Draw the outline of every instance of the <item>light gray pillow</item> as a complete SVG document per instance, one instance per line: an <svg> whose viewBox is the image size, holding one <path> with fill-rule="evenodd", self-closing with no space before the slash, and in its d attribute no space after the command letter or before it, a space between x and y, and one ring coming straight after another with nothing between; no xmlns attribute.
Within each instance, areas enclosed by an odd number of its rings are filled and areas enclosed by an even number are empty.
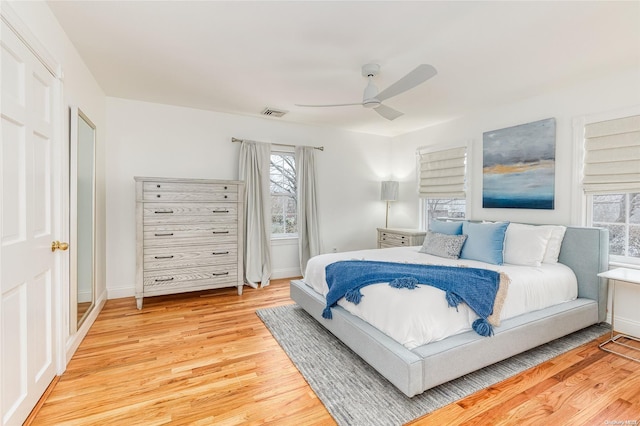
<svg viewBox="0 0 640 426"><path fill-rule="evenodd" d="M419 252L446 258L458 259L463 246L467 238L467 235L450 235L428 231L425 238L423 245Z"/></svg>

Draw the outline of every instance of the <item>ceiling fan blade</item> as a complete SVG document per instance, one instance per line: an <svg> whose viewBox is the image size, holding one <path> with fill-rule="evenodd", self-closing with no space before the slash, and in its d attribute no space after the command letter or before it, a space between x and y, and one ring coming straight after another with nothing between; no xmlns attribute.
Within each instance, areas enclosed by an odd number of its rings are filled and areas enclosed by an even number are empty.
<svg viewBox="0 0 640 426"><path fill-rule="evenodd" d="M364 103L361 102L357 103L337 104L317 105L299 104L295 104L295 106L302 107L334 107L345 106L364 105L362 104Z"/></svg>
<svg viewBox="0 0 640 426"><path fill-rule="evenodd" d="M393 84L378 94L376 98L381 101L385 100L409 90L431 78L437 74L437 70L433 66L426 64L422 64Z"/></svg>
<svg viewBox="0 0 640 426"><path fill-rule="evenodd" d="M405 114L385 105L382 104L377 107L373 109L383 117L389 120L393 120Z"/></svg>

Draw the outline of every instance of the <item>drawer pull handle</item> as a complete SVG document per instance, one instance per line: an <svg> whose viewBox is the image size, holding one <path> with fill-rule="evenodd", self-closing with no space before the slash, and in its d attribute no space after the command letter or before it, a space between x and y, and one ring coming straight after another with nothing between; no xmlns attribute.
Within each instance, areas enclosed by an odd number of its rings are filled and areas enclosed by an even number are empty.
<svg viewBox="0 0 640 426"><path fill-rule="evenodd" d="M213 276L220 276L227 275L230 273L228 272L224 272L222 273L212 273Z"/></svg>
<svg viewBox="0 0 640 426"><path fill-rule="evenodd" d="M229 197L226 195L224 195L224 198L226 199Z"/></svg>
<svg viewBox="0 0 640 426"><path fill-rule="evenodd" d="M171 259L175 257L172 255L168 256L154 256L155 259Z"/></svg>
<svg viewBox="0 0 640 426"><path fill-rule="evenodd" d="M171 214L175 212L172 210L157 210L153 212L157 214Z"/></svg>
<svg viewBox="0 0 640 426"><path fill-rule="evenodd" d="M224 251L226 252L213 252L212 255L224 255L229 254L229 251Z"/></svg>
<svg viewBox="0 0 640 426"><path fill-rule="evenodd" d="M230 232L228 231L212 231L213 234L227 234Z"/></svg>
<svg viewBox="0 0 640 426"><path fill-rule="evenodd" d="M158 237L163 236L172 236L175 234L173 233L155 233L154 235Z"/></svg>
<svg viewBox="0 0 640 426"><path fill-rule="evenodd" d="M161 198L161 195L159 194L158 193L156 197L158 198Z"/></svg>
<svg viewBox="0 0 640 426"><path fill-rule="evenodd" d="M229 210L212 210L212 213L229 213Z"/></svg>
<svg viewBox="0 0 640 426"><path fill-rule="evenodd" d="M226 190L229 188L226 186L224 186L224 189Z"/></svg>
<svg viewBox="0 0 640 426"><path fill-rule="evenodd" d="M161 188L161 185L159 184L155 185L158 187L156 188Z"/></svg>
<svg viewBox="0 0 640 426"><path fill-rule="evenodd" d="M155 282L166 282L174 280L174 279L172 276L171 278L163 279L155 279Z"/></svg>

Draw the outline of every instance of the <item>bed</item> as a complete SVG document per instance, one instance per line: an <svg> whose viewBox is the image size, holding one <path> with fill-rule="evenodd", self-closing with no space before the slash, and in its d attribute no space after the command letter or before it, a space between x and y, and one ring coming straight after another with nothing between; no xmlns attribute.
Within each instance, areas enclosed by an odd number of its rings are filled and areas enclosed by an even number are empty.
<svg viewBox="0 0 640 426"><path fill-rule="evenodd" d="M522 270L508 263L498 265L467 259L451 260L420 253L422 246L379 249L318 256L310 260L303 280L291 280L290 291L293 300L405 394L411 397L433 387L604 320L606 315L607 282L596 275L608 269L608 230L599 228L564 227L563 236L558 242L557 265L524 265ZM540 301L538 296L532 298L541 304L524 307L506 301L489 337L480 335L468 325L478 316L473 312L468 312L465 303L449 311L444 333L409 333L406 337L392 321L385 329L385 322L378 323L365 312L365 303L355 304L341 300L330 308L331 319L324 318L327 309L326 278L322 271L328 265L351 260L438 264L491 269L511 275L507 297L517 301L530 291L525 287L520 289L517 277L538 275L542 270L557 269L568 280L551 300ZM387 304L409 315L412 308L398 309L405 303L391 300L393 292L409 294L411 299L419 299L418 294L402 289L389 290L387 284L373 284L361 289L366 305ZM382 293L372 297L377 288L382 289ZM441 291L430 287L425 293ZM414 322L406 317L398 322ZM520 254L529 255L530 249ZM465 319L453 319L457 315ZM381 310L379 305L373 310Z"/></svg>

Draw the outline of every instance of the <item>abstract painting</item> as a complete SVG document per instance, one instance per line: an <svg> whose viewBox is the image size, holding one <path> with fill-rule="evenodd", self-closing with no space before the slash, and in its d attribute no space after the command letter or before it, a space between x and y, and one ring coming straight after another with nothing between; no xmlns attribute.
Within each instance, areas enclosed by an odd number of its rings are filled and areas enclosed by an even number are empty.
<svg viewBox="0 0 640 426"><path fill-rule="evenodd" d="M483 133L483 208L554 209L555 151L556 122L554 118L529 123Z"/></svg>

